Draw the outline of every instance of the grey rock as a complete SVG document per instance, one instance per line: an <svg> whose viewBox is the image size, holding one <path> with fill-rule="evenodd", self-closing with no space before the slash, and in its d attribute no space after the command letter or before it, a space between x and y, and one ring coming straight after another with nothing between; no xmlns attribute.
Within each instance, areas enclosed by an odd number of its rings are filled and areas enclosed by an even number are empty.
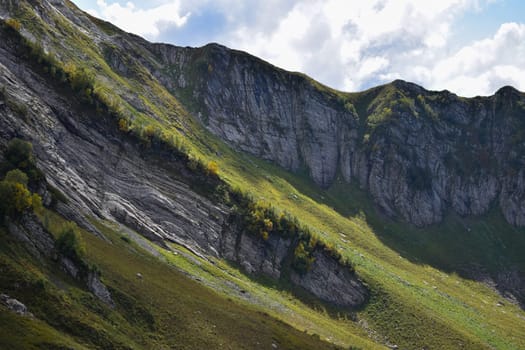
<svg viewBox="0 0 525 350"><path fill-rule="evenodd" d="M355 274L322 251L317 250L313 253L315 259L309 271L302 275L297 273L292 270L291 275L291 281L296 284L304 288L320 299L339 306L358 306L364 304L368 297L368 290L360 281L355 278Z"/></svg>
<svg viewBox="0 0 525 350"><path fill-rule="evenodd" d="M293 247L291 240L272 237L267 241L239 232L227 224L230 217L230 209L214 202L192 190L186 182L171 175L182 170L175 159L171 160L168 155L159 163L156 151L144 150L138 145L129 141L116 130L115 124L99 119L90 112L80 109L59 94L27 66L21 69L27 73L23 76L13 73L21 70L20 62L5 43L0 43L0 85L4 85L8 91L17 91L18 97L29 105L28 122L22 120L8 110L0 110L2 127L0 133L0 145L5 145L11 137L17 136L32 141L39 167L43 170L49 183L63 193L68 198L68 202L59 204L58 211L67 218L96 234L101 235L85 218L92 217L115 222L127 227L160 244L166 241L180 244L201 257L213 256L237 262L247 273L260 274L276 279L281 278L284 259ZM91 291L102 300L111 305L111 297L101 281L91 276L84 276L85 270L66 257L61 257L60 264L72 277L84 280ZM327 294L320 294L320 290L303 281L302 287L329 302L350 302L343 306L357 306L356 299L333 299ZM360 284L355 275L348 275L346 290L352 291L355 284ZM311 272L317 274L326 273L319 268ZM325 125L327 130L333 127L330 122ZM331 142L326 134L327 147ZM316 117L312 113L308 118Z"/></svg>
<svg viewBox="0 0 525 350"><path fill-rule="evenodd" d="M29 214L28 215L24 215L18 223L9 223L9 231L11 235L23 243L31 253L35 257L40 259L52 257L54 250L54 239L49 233L44 230L35 215Z"/></svg>
<svg viewBox="0 0 525 350"><path fill-rule="evenodd" d="M88 275L88 280L87 285L89 290L98 298L109 306L114 307L115 305L113 301L110 293L106 286L101 282L99 274L91 271Z"/></svg>
<svg viewBox="0 0 525 350"><path fill-rule="evenodd" d="M80 278L80 273L79 275L80 270L78 266L70 259L66 257L62 257L60 260L60 264L61 266L64 270L66 272L71 276L76 279L76 278Z"/></svg>
<svg viewBox="0 0 525 350"><path fill-rule="evenodd" d="M221 255L231 261L238 263L248 274L263 275L276 280L280 279L284 270L289 271L290 281L294 284L301 287L321 300L342 307L356 307L365 303L368 297L368 290L354 273L323 251L317 250L314 254L314 261L311 267L305 274L301 275L285 264L285 259L293 254L297 243L290 239L272 235L266 240L252 234L242 232L234 227L229 227L222 236L224 240L221 245L220 250Z"/></svg>
<svg viewBox="0 0 525 350"><path fill-rule="evenodd" d="M20 315L32 317L33 315L30 313L25 305L16 299L12 298L9 296L5 294L1 294L0 297L0 301L10 310Z"/></svg>
<svg viewBox="0 0 525 350"><path fill-rule="evenodd" d="M53 18L44 14L57 9L98 45L108 64L121 75L132 76L139 66L175 94L186 106L190 107L206 128L238 149L272 161L292 171L306 167L315 182L324 187L330 186L339 173L348 184L355 180L362 189L366 189L378 207L388 215L422 226L440 222L447 211L452 210L463 216L485 214L493 204L498 205L507 221L516 226L525 226L525 145L522 133L525 110L525 95L510 87L503 87L494 96L465 99L446 91L436 92L400 80L357 94L343 94L323 87L304 76L284 71L245 53L214 44L193 48L149 43L142 39L125 33L109 34L100 29L84 15L60 0L55 0L53 5L45 1L37 8L43 19L54 25ZM9 82L2 83L9 94L13 94L33 111L53 112L58 120L38 117L36 112L28 116L29 122L46 123L38 132L45 133L58 123L76 135L92 141L89 152L102 152L107 144L95 140L99 135L93 130L87 136L81 120L67 112L68 103L59 96L49 96L44 101L32 97L30 92ZM153 218L133 215L134 202L120 203L97 209L95 204L83 207L97 217L106 217L109 209L117 216L122 215L121 205L132 205L125 209L131 215L119 217L132 225L147 231ZM51 88L32 83L40 79L28 70L22 73L5 42L0 51L6 68L20 75L21 83L41 92L49 92ZM53 160L69 179L87 193L96 189L78 174L66 172L70 159L61 155ZM147 106L131 91L123 91L119 94L138 111L147 110ZM54 138L43 143L48 155L65 134L61 127L52 130ZM384 106L391 106L392 114L387 120L371 127L370 117L379 114ZM0 132L5 136L30 132L26 125L13 125ZM151 238L160 240L167 236L161 227L153 226L147 234ZM17 9L15 2L6 2L0 9L0 15L6 17ZM422 169L425 186L420 186L413 178L414 169ZM96 165L90 167L99 182L101 173ZM94 194L78 199L75 204L92 200ZM42 38L42 44L51 46L50 38ZM76 207L71 207L70 213L78 212ZM14 114L3 106L4 113Z"/></svg>
<svg viewBox="0 0 525 350"><path fill-rule="evenodd" d="M357 181L361 188L367 189L375 203L389 216L401 218L418 226L423 226L440 222L445 212L450 209L463 216L485 214L493 203L498 203L506 219L515 226L525 225L525 185L522 170L525 166L525 142L519 131L525 128L522 121L525 114L525 95L509 87L503 88L491 97L464 99L448 92L431 92L413 84L400 81L352 97L355 104L368 104L361 114L346 106L343 98L328 90L316 89L309 79L279 69L246 54L213 44L193 51L169 46L162 46L163 57L178 58L179 66L171 72L176 76L167 85L177 92L177 76L191 75L194 79L190 83L201 121L209 130L237 148L278 164L293 171L305 166L316 183L324 188L330 186L339 172L347 183ZM371 127L367 118L381 111L383 99L392 106L393 113L387 122ZM425 186L418 186L419 179L411 179L414 169L422 169ZM399 103L401 95L414 103L408 110ZM199 54L198 64L214 68L200 71L191 58ZM391 88L398 90L398 98L387 95ZM363 142L366 133L369 140Z"/></svg>

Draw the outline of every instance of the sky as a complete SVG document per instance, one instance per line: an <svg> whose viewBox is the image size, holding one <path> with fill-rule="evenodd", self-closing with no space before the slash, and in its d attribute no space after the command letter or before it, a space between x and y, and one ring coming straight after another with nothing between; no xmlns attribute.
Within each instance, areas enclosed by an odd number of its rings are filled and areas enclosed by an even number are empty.
<svg viewBox="0 0 525 350"><path fill-rule="evenodd" d="M324 84L345 91L359 91L397 79L410 81L432 90L448 90L463 96L490 95L506 84L525 92L525 0L441 0L437 1L405 0L155 0L146 1L128 0L72 0L76 5L93 15L111 22L124 30L137 34L151 41L169 43L180 46L201 46L213 41L258 56L281 68L305 73Z"/></svg>

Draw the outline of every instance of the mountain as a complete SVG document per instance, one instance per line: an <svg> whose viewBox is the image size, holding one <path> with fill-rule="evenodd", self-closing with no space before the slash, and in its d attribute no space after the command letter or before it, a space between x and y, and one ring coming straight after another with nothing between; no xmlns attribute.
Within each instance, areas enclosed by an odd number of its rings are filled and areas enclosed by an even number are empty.
<svg viewBox="0 0 525 350"><path fill-rule="evenodd" d="M214 44L194 49L151 43L82 12L67 0L2 1L1 5L0 78L0 161L1 224L0 278L0 348L290 348L517 349L525 346L525 257L524 159L525 151L525 95L510 87L501 88L494 96L465 99L448 92L433 92L400 80L356 94L332 90L301 74L284 71L250 55Z"/></svg>
<svg viewBox="0 0 525 350"><path fill-rule="evenodd" d="M212 132L233 146L294 171L304 167L316 184L325 187L331 186L338 175L348 183L355 181L362 189L367 190L381 210L391 217L397 217L419 226L441 222L446 212L452 210L461 216L485 214L493 204L499 206L507 221L518 226L525 226L524 189L524 157L523 130L525 126L525 95L510 87L503 87L492 97L461 98L449 92L432 92L410 83L398 81L363 92L351 94L338 92L320 86L306 77L278 70L246 54L215 45L210 45L201 49L191 50L163 46L160 52L166 65L180 64L167 75L157 76L180 98L188 96L203 124Z"/></svg>

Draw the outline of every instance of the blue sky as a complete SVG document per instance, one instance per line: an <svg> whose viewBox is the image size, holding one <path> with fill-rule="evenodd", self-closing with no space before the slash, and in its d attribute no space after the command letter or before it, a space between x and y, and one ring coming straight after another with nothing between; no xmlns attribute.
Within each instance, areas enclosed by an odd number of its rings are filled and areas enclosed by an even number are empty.
<svg viewBox="0 0 525 350"><path fill-rule="evenodd" d="M521 90L525 90L525 0L449 0L431 1L409 0L380 0L370 1L348 0L190 0L119 1L115 0L72 0L80 8L109 21L125 30L142 36L149 40L165 42L183 46L200 46L210 42L218 42L232 48L244 50L286 69L303 72L329 86L348 91L356 91L399 78L412 81L430 89L447 89L464 96L486 95L491 94L503 85L512 85Z"/></svg>

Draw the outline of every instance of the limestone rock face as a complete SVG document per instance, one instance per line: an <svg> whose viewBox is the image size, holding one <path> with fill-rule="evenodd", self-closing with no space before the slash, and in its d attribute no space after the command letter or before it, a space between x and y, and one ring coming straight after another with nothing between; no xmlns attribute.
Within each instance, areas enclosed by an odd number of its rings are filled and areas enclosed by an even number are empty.
<svg viewBox="0 0 525 350"><path fill-rule="evenodd" d="M223 242L220 249L220 253L229 260L237 263L249 274L260 274L277 280L281 278L284 271L289 273L291 282L312 294L321 300L342 307L357 307L365 303L369 294L368 290L355 274L341 264L327 253L317 249L313 255L314 260L309 270L305 274L300 274L293 269L287 261L291 258L296 247L297 242L292 239L271 235L265 240L231 226L222 234Z"/></svg>
<svg viewBox="0 0 525 350"><path fill-rule="evenodd" d="M438 92L428 91L414 84L398 81L360 93L346 94L322 88L306 77L281 70L244 53L212 44L194 51L167 46L157 47L169 64L175 59L179 64L166 83L176 92L187 89L203 124L212 132L239 149L272 161L292 171L306 166L312 179L320 186L329 187L339 173L347 183L354 181L369 192L376 204L388 215L422 226L440 222L445 212L451 210L463 216L485 214L492 204L498 204L508 222L518 226L525 226L525 94L510 87L504 87L491 97L461 98L446 91Z"/></svg>
<svg viewBox="0 0 525 350"><path fill-rule="evenodd" d="M175 157L153 148L144 148L118 131L114 122L103 118L63 96L16 57L8 42L0 42L0 84L9 96L14 96L27 106L28 113L23 119L7 106L0 106L0 145L3 149L12 137L19 137L32 142L38 166L45 174L47 182L67 197L67 203L58 203L57 210L64 216L96 234L102 235L85 218L92 217L115 222L125 226L160 244L169 241L179 243L201 257L212 256L228 259L239 264L247 273L264 275L279 280L286 266L284 260L296 247L291 240L272 237L267 241L248 233L239 231L228 225L231 215L229 208L193 190L180 174L184 171ZM88 289L101 300L112 306L111 295L98 276L90 271L88 275L68 257L61 257L60 264L71 276L85 280ZM39 254L49 255L53 248L53 242L38 225L28 222L12 228L13 232L33 245ZM332 298L329 294L321 294L317 285L301 281L301 287L322 299L346 307L358 307L366 298ZM354 273L348 273L346 279L345 293L367 292ZM323 269L314 269L311 273L317 275L312 280L321 278L320 274L331 274ZM112 53L116 69L124 69Z"/></svg>
<svg viewBox="0 0 525 350"><path fill-rule="evenodd" d="M292 271L291 276L292 282L308 290L322 300L329 300L336 305L361 305L365 303L368 296L368 292L366 288L360 281L356 280L352 273L347 269L338 264L326 254L317 250L314 254L315 259L310 269L307 273L302 275Z"/></svg>

